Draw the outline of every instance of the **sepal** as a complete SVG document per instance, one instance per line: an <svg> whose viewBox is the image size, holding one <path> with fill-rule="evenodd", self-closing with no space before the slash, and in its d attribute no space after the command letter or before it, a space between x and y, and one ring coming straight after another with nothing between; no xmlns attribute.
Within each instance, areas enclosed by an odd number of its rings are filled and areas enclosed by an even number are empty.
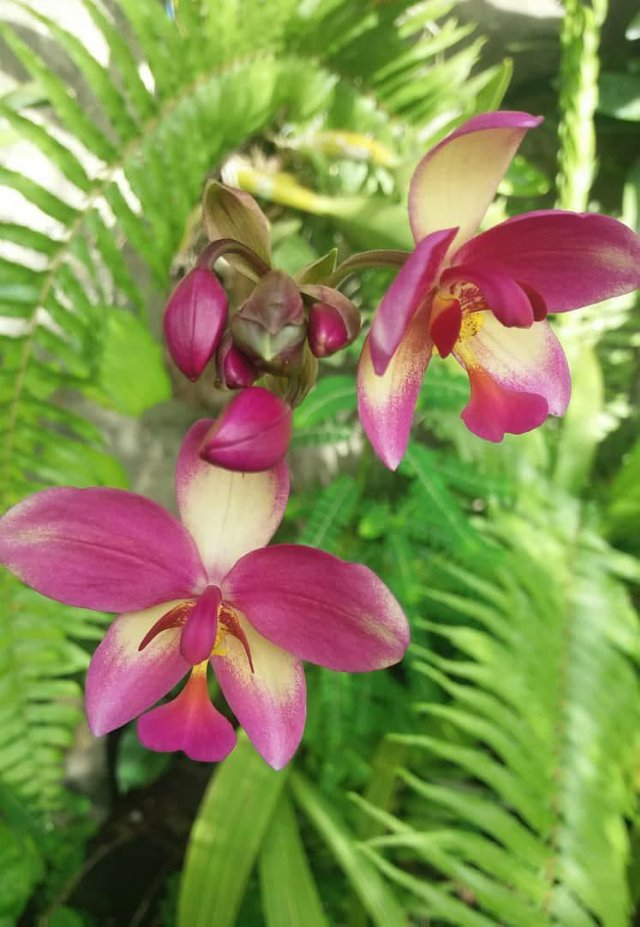
<svg viewBox="0 0 640 927"><path fill-rule="evenodd" d="M232 319L231 330L235 343L257 364L272 372L287 372L298 365L302 358L302 350L306 335L306 323L302 298L294 281L285 272L271 271L261 279L250 296Z"/></svg>
<svg viewBox="0 0 640 927"><path fill-rule="evenodd" d="M212 180L206 185L203 200L203 220L206 232L211 241L222 239L234 239L251 249L269 266L271 262L271 251L269 222L253 197L244 191L226 185L216 180ZM229 255L228 260L240 270L249 273L254 278L255 271L240 255Z"/></svg>

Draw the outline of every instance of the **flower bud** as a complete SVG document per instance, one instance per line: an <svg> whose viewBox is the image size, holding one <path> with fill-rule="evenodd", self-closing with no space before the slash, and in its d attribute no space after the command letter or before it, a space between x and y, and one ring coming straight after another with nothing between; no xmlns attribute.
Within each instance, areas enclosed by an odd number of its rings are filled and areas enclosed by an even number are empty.
<svg viewBox="0 0 640 927"><path fill-rule="evenodd" d="M287 450L292 431L292 409L281 399L262 387L250 387L234 397L204 438L200 451L201 458L217 466L236 471L257 472L272 468L283 458Z"/></svg>
<svg viewBox="0 0 640 927"><path fill-rule="evenodd" d="M318 300L311 305L308 327L308 340L312 353L317 357L327 357L337 352L355 340L360 330L360 314L351 301L338 291L325 286L317 285L302 288L304 293Z"/></svg>
<svg viewBox="0 0 640 927"><path fill-rule="evenodd" d="M308 339L311 351L317 357L327 357L345 347L349 340L345 324L340 315L334 308L325 304L316 303L311 306L308 328Z"/></svg>
<svg viewBox="0 0 640 927"><path fill-rule="evenodd" d="M181 280L169 298L163 319L164 335L170 355L183 374L193 381L197 380L213 355L219 343L227 321L227 298L224 290L213 272L205 267L196 267Z"/></svg>
<svg viewBox="0 0 640 927"><path fill-rule="evenodd" d="M232 319L231 328L234 341L250 358L268 370L275 372L286 372L300 363L306 334L306 324L302 298L294 281L286 274L280 271L270 271L259 282L251 295Z"/></svg>
<svg viewBox="0 0 640 927"><path fill-rule="evenodd" d="M243 389L252 385L260 373L253 364L234 343L230 333L226 333L218 349L216 360L216 365L220 384L230 389Z"/></svg>

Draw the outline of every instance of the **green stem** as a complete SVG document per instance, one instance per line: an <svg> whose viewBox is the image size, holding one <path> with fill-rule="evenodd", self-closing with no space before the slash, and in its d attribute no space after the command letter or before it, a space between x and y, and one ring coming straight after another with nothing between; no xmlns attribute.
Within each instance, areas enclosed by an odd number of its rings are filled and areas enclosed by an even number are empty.
<svg viewBox="0 0 640 927"><path fill-rule="evenodd" d="M560 142L557 205L561 208L583 212L587 207L596 168L596 152L594 118L598 100L599 48L601 28L607 14L608 0L592 0L591 4L580 0L563 0L565 12L561 34L562 47L559 138Z"/></svg>
<svg viewBox="0 0 640 927"><path fill-rule="evenodd" d="M399 268L403 266L409 256L410 252L390 249L382 249L363 252L353 255L340 264L330 276L324 282L326 286L335 287L352 274L359 273L364 270L384 267Z"/></svg>

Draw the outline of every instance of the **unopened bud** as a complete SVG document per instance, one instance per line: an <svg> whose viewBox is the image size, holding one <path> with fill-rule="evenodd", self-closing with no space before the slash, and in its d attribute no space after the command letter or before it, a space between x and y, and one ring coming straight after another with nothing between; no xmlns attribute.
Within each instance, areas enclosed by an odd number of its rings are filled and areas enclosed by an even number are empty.
<svg viewBox="0 0 640 927"><path fill-rule="evenodd" d="M317 300L311 306L308 327L308 340L312 353L317 357L326 357L335 353L354 341L360 330L361 321L359 312L350 300L337 290L320 285L303 287L303 292Z"/></svg>
<svg viewBox="0 0 640 927"><path fill-rule="evenodd" d="M308 339L311 351L317 357L327 357L337 352L348 344L348 336L345 324L340 315L334 308L325 304L316 303L311 306L308 328Z"/></svg>
<svg viewBox="0 0 640 927"><path fill-rule="evenodd" d="M220 384L230 389L243 389L252 385L259 375L257 368L234 343L230 333L226 333L223 338L216 356L216 365Z"/></svg>
<svg viewBox="0 0 640 927"><path fill-rule="evenodd" d="M249 357L260 365L273 372L286 372L300 363L306 334L306 324L302 298L294 281L286 274L280 271L270 271L259 282L251 295L232 319L231 328L234 341Z"/></svg>
<svg viewBox="0 0 640 927"><path fill-rule="evenodd" d="M164 335L170 355L183 374L193 381L198 379L217 348L227 321L227 295L213 272L205 267L196 267L182 279L169 298L163 319Z"/></svg>
<svg viewBox="0 0 640 927"><path fill-rule="evenodd" d="M229 404L204 438L200 451L201 458L217 466L234 471L257 472L272 468L285 456L292 433L292 415L290 406L277 396L262 387L250 387L237 395Z"/></svg>

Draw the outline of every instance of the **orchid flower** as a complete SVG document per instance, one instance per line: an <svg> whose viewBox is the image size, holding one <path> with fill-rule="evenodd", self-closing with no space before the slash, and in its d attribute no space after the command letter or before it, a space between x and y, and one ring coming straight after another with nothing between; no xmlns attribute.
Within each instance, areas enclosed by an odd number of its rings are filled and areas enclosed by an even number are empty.
<svg viewBox="0 0 640 927"><path fill-rule="evenodd" d="M506 433L522 434L542 424L548 415L563 415L570 397L570 376L564 352L546 319L547 313L568 311L635 290L640 284L640 238L620 222L606 216L547 210L518 215L472 238L527 130L538 126L542 119L520 112L494 112L473 117L432 149L417 166L409 189L409 218L416 246L381 302L364 345L358 372L359 415L374 448L387 467L395 469L404 455L422 379L434 351L444 357L450 354L465 368L470 380L470 399L461 416L474 434L490 441L501 441Z"/></svg>
<svg viewBox="0 0 640 927"><path fill-rule="evenodd" d="M302 659L339 671L358 672L386 667L400 660L408 644L408 625L399 604L381 580L367 568L305 546L267 544L280 523L289 493L289 475L284 461L268 471L246 474L219 469L202 460L198 453L213 422L204 419L193 426L184 439L177 463L176 490L181 522L161 506L137 494L108 488L53 488L39 492L13 507L0 520L0 561L32 588L65 604L120 613L92 658L87 677L86 695L89 724L96 736L108 733L140 715L137 731L144 746L159 751L182 750L195 760L220 761L233 749L236 738L232 724L212 706L206 677L211 666L229 706L264 759L276 769L287 763L300 743L305 721L305 684ZM188 680L176 698L153 708L185 675Z"/></svg>

